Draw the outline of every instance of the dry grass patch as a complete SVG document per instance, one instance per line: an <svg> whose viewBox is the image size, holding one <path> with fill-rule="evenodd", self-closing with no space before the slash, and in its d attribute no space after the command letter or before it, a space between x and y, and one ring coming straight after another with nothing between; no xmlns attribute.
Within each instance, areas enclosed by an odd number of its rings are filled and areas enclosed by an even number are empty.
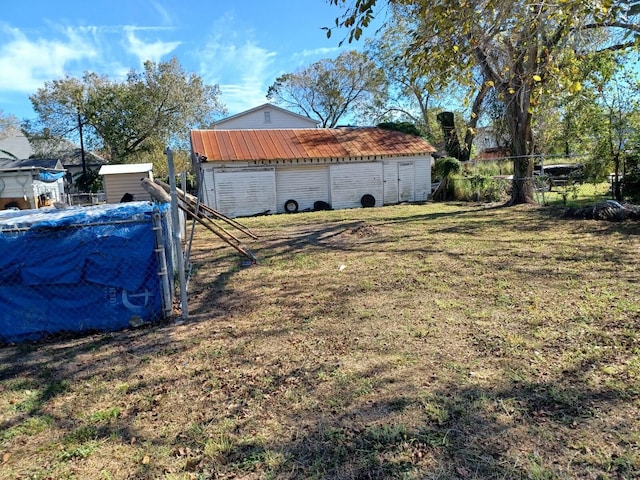
<svg viewBox="0 0 640 480"><path fill-rule="evenodd" d="M262 478L548 479L557 478L630 479L640 476L640 419L639 274L637 268L640 224L561 220L551 210L529 207L504 209L478 205L430 204L249 218L244 221L262 239L250 245L260 262L246 269L239 258L204 231L197 232L192 257L194 272L190 288L191 319L187 323L0 348L0 478L166 478Z"/></svg>

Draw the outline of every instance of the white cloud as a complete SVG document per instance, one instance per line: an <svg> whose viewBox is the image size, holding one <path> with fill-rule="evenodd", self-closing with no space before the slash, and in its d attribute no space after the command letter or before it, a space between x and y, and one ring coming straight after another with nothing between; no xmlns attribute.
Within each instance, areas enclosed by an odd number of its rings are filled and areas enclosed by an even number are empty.
<svg viewBox="0 0 640 480"><path fill-rule="evenodd" d="M124 28L126 41L125 46L127 52L137 57L141 66L145 61L150 60L157 63L164 57L172 52L180 46L181 42L176 41L172 42L158 41L146 42L137 36L135 32L142 30L158 30L156 29L142 29L138 27L128 26Z"/></svg>
<svg viewBox="0 0 640 480"><path fill-rule="evenodd" d="M44 82L65 76L73 64L88 59L94 59L98 54L90 39L78 31L70 28L60 29L61 38L57 39L29 38L19 29L0 26L0 35L1 45L0 50L0 90L30 93L43 86Z"/></svg>
<svg viewBox="0 0 640 480"><path fill-rule="evenodd" d="M318 57L325 58L342 50L340 47L322 47L324 48L311 49L313 50L306 49L296 53L293 56L293 58L299 58L306 59L310 57L314 58Z"/></svg>
<svg viewBox="0 0 640 480"><path fill-rule="evenodd" d="M266 103L267 88L276 78L275 60L278 56L277 52L270 51L249 40L250 32L240 36L237 31L226 35L219 33L209 40L203 51L199 52L201 77L208 83L218 83L222 92L221 99L231 115L247 109Z"/></svg>

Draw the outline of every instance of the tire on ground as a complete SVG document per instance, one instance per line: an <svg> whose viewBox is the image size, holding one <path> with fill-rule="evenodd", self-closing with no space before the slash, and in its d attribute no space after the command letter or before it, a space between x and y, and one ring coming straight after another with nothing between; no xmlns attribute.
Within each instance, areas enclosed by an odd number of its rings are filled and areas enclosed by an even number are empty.
<svg viewBox="0 0 640 480"><path fill-rule="evenodd" d="M374 195L366 194L361 197L361 205L366 208L375 206L375 199Z"/></svg>
<svg viewBox="0 0 640 480"><path fill-rule="evenodd" d="M298 202L292 199L288 199L284 204L284 206L285 212L290 213L294 213L298 211L299 207Z"/></svg>
<svg viewBox="0 0 640 480"><path fill-rule="evenodd" d="M332 209L330 204L324 201L317 201L315 202L314 203L314 210L318 211L325 210L330 210Z"/></svg>

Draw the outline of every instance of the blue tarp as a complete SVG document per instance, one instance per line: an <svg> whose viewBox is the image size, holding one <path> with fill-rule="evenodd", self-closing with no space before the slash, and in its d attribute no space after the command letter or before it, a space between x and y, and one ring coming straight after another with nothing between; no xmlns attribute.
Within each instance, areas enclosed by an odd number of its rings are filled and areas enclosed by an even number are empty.
<svg viewBox="0 0 640 480"><path fill-rule="evenodd" d="M65 172L55 172L43 171L39 173L39 180L45 182L49 183L54 182L65 176Z"/></svg>
<svg viewBox="0 0 640 480"><path fill-rule="evenodd" d="M163 316L162 283L158 275L159 261L156 252L156 238L151 217L154 208L158 208L161 214L168 263L171 263L166 239L170 238L167 225L169 205L152 205L147 202L132 202L124 204L73 208L61 210L0 211L0 306L0 342L15 342L34 339L46 334L67 331L101 330L105 331L122 329L133 323L153 321Z"/></svg>

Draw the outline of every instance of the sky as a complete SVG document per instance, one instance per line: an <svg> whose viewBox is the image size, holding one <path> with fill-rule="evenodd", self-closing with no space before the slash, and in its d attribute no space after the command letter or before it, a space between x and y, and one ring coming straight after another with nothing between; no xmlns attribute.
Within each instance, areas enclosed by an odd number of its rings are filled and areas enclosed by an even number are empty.
<svg viewBox="0 0 640 480"><path fill-rule="evenodd" d="M0 7L0 110L6 115L15 115L20 120L36 118L28 97L47 82L69 76L79 78L87 71L105 75L114 80L120 80L132 69L140 71L145 60L160 62L176 57L186 73L196 73L208 84L219 84L222 98L230 116L265 103L267 89L279 75L291 72L324 58L334 58L344 49L363 48L363 39L353 44L338 45L348 32L336 31L329 40L322 27L332 26L342 10L324 0L61 0L30 0L26 2L5 0Z"/></svg>

